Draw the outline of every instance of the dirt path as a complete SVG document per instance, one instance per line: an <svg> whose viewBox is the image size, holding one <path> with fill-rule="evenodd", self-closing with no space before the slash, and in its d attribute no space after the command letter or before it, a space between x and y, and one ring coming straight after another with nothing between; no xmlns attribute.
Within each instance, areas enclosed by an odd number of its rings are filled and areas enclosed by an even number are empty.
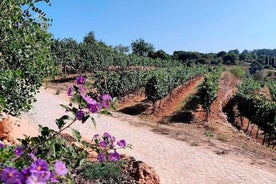
<svg viewBox="0 0 276 184"><path fill-rule="evenodd" d="M162 105L157 111L154 115L154 118L152 118L156 121L159 121L165 118L170 116L175 112L179 110L183 105L183 101L190 95L196 92L198 86L203 82L204 78L203 77L199 77L194 79L184 86L181 86L173 90L172 95L173 98L171 100L169 96L168 96L163 99Z"/></svg>
<svg viewBox="0 0 276 184"><path fill-rule="evenodd" d="M217 95L217 98L213 103L210 108L211 110L210 119L218 121L221 123L227 123L227 119L226 115L222 112L222 109L230 99L233 95L235 95L237 91L237 87L236 87L240 82L234 75L227 71L225 71L224 73L223 71L221 78L219 82L219 87Z"/></svg>
<svg viewBox="0 0 276 184"><path fill-rule="evenodd" d="M191 146L185 142L175 140L152 132L149 127L139 126L135 126L131 123L142 121L134 117L114 113L114 117L102 116L98 118L96 116L97 126L95 129L91 122L75 124L73 127L79 130L84 137L91 139L94 134L98 133L102 133L106 131L112 134L118 138L124 138L129 143L133 145L133 150L124 150L125 153L145 162L152 166L159 175L162 184L191 184L195 183L202 184L250 184L276 184L276 171L269 170L245 163L236 161L229 158L218 155L206 149ZM37 97L37 102L32 110L23 116L35 125L39 124L48 126L56 130L55 119L64 114L64 111L59 104L67 104L68 102L60 96L54 95L48 91L42 91ZM115 117L117 116L124 117L124 120Z"/></svg>

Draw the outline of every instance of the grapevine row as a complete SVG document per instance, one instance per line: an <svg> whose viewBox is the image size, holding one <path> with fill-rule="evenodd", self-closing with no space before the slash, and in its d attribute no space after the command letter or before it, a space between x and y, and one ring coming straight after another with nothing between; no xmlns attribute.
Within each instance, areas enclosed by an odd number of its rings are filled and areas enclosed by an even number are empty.
<svg viewBox="0 0 276 184"><path fill-rule="evenodd" d="M249 119L250 123L256 124L258 126L258 130L260 129L264 132L263 143L264 144L265 142L269 145L274 141L276 140L276 102L270 100L264 96L259 94L258 93L260 83L259 81L255 81L252 79L246 79L243 83L239 88L239 92L237 96L236 96L238 103L238 108L241 117L245 117ZM258 132L257 135L255 136L258 136Z"/></svg>
<svg viewBox="0 0 276 184"><path fill-rule="evenodd" d="M205 75L204 82L200 85L199 90L200 98L200 102L205 110L207 115L206 118L207 122L208 120L208 116L210 113L210 109L211 105L213 102L217 97L218 88L218 84L223 68L219 67L215 68L214 67L213 71L206 74Z"/></svg>
<svg viewBox="0 0 276 184"><path fill-rule="evenodd" d="M274 81L270 81L266 83L268 84L267 85L269 89L271 96L274 101L276 101L276 82Z"/></svg>
<svg viewBox="0 0 276 184"><path fill-rule="evenodd" d="M180 85L186 83L190 79L196 76L201 75L207 71L207 67L202 65L198 66L186 66L182 65L184 66L179 66L167 68L160 68L155 70L141 71L120 71L115 73L103 71L101 72L96 72L95 78L95 82L97 90L101 93L108 93L113 96L120 97L124 96L129 92L144 87L150 88L150 85L152 85L151 87L154 92L146 94L147 98L150 100L159 100L166 96L175 88ZM151 80L155 80L154 84L150 84Z"/></svg>

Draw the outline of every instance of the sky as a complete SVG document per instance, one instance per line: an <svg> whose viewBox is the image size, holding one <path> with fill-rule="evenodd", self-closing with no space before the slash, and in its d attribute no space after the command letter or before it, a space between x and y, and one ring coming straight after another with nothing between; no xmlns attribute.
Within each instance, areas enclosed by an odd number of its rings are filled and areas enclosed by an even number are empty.
<svg viewBox="0 0 276 184"><path fill-rule="evenodd" d="M49 18L53 19L52 24L49 30L55 37L61 39L71 37L80 43L89 31L94 31L96 39L104 42L108 45L115 46L121 44L125 46L130 46L131 42L141 38L150 43L155 47L155 51L161 49L170 54L177 50L191 51L195 51L207 53L216 53L222 50L228 51L232 49L237 49L241 51L245 49L249 50L266 48L271 49L276 49L276 0L50 0L51 6L40 5Z"/></svg>

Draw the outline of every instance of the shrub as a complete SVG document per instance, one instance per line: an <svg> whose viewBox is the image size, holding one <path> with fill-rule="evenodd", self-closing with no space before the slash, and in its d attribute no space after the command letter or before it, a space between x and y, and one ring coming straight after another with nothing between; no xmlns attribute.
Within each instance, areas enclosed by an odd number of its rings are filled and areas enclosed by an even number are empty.
<svg viewBox="0 0 276 184"><path fill-rule="evenodd" d="M19 114L21 110L25 111L31 109L31 104L34 100L34 96L38 89L42 83L42 79L53 70L51 63L50 50L51 35L47 31L50 20L45 17L45 13L36 7L37 2L42 1L49 3L49 0L14 0L12 1L4 1L0 2L0 21L1 19L0 34L0 99L5 98L5 101L0 102L0 105L4 111L10 114L15 115Z"/></svg>
<svg viewBox="0 0 276 184"><path fill-rule="evenodd" d="M243 78L245 76L246 72L239 66L235 66L231 68L230 71L232 74L239 78Z"/></svg>

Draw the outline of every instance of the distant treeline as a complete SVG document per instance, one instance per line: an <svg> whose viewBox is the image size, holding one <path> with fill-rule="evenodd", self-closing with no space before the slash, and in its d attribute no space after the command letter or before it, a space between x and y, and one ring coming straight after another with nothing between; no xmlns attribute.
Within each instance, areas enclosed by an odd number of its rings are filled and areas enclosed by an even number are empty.
<svg viewBox="0 0 276 184"><path fill-rule="evenodd" d="M91 72L97 70L103 70L112 67L120 67L120 69L125 69L125 67L134 66L147 66L164 67L177 66L183 64L211 64L218 65L222 64L231 65L237 65L243 62L247 62L254 65L254 70L260 70L263 68L276 68L275 58L276 56L276 49L272 50L268 49L258 49L251 51L245 50L240 53L238 49L227 51L221 51L217 53L205 53L185 51L176 51L171 55L162 50L155 51L155 49L153 45L140 38L134 41L132 41L131 46L125 46L119 45L114 47L106 45L104 42L96 40L93 32L89 32L83 39L83 41L79 43L72 38L56 39L53 40L51 47L52 56L55 64L60 67L63 73L73 73L86 71Z"/></svg>

